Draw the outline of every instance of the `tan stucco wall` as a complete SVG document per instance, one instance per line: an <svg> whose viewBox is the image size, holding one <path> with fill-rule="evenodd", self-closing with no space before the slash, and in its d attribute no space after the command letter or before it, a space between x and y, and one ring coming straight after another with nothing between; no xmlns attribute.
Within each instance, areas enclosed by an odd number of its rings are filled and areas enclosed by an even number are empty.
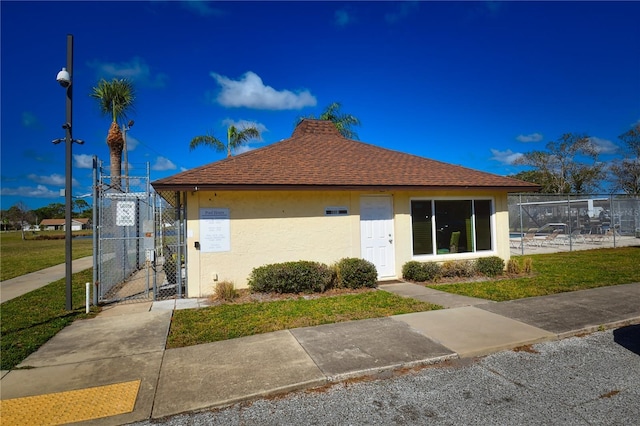
<svg viewBox="0 0 640 426"><path fill-rule="evenodd" d="M400 277L403 264L412 259L410 203L411 198L432 197L488 197L494 200L495 210L495 245L500 248L495 252L481 255L497 255L507 260L509 256L508 213L506 193L474 192L383 192L371 193L352 191L242 191L230 192L226 191L206 192L187 192L187 231L188 297L204 296L212 293L216 282L225 280L234 282L237 288L246 287L248 277L253 268L267 264L300 260L311 260L330 264L344 257L360 257L360 197L364 195L385 195L393 197L395 262L396 274ZM230 222L230 252L203 253L195 248L195 242L200 240L200 227L199 218L200 208L229 208ZM349 216L325 216L325 207L348 207ZM480 254L462 253L446 258L478 258ZM444 256L438 256L438 260L446 260Z"/></svg>

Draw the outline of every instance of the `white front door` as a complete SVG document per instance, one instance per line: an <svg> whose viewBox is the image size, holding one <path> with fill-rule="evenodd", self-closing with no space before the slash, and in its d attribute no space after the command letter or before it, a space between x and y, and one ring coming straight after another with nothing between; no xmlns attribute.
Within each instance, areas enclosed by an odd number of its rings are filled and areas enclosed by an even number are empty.
<svg viewBox="0 0 640 426"><path fill-rule="evenodd" d="M378 273L378 278L391 277L395 277L395 258L393 244L394 239L393 230L393 219L392 198L388 196L362 196L360 205L361 253L362 258L371 262L375 265Z"/></svg>

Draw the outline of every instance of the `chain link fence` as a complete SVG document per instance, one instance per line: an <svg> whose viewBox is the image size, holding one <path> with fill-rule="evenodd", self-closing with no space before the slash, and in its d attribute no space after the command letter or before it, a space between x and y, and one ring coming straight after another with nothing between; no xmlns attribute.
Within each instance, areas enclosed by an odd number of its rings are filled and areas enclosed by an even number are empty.
<svg viewBox="0 0 640 426"><path fill-rule="evenodd" d="M153 265L155 270L157 283L156 288L157 293L161 298L176 297L183 297L186 289L186 264L185 233L185 214L184 207L180 197L180 193L173 192L156 193L156 206L155 253L156 259Z"/></svg>
<svg viewBox="0 0 640 426"><path fill-rule="evenodd" d="M178 195L161 197L151 189L148 163L144 173L135 176L131 175L117 179L111 176L99 160L94 158L95 217L94 238L94 276L96 284L93 303L107 303L133 301L159 300L183 296L185 283L184 260L184 235L182 223L183 216Z"/></svg>
<svg viewBox="0 0 640 426"><path fill-rule="evenodd" d="M640 245L640 197L608 194L567 195L543 194L514 194L509 196L510 243L512 254L523 254L579 250L603 247L614 247Z"/></svg>

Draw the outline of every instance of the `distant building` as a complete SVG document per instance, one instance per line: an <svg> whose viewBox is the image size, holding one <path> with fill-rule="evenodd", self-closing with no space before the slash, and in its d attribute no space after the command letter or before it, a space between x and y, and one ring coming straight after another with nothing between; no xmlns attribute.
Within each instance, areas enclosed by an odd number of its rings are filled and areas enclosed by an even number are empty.
<svg viewBox="0 0 640 426"><path fill-rule="evenodd" d="M40 222L40 228L43 230L65 230L65 219L45 219ZM73 218L71 221L71 231L77 231L91 228L91 220L87 218Z"/></svg>

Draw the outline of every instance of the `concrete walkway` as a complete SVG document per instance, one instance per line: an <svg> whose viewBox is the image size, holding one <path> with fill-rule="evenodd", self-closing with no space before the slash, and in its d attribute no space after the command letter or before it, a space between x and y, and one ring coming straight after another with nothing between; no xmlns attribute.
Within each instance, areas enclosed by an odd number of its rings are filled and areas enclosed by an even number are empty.
<svg viewBox="0 0 640 426"><path fill-rule="evenodd" d="M0 382L2 400L6 400L141 380L133 411L83 422L87 424L120 424L216 407L296 390L314 387L345 378L386 374L394 370L435 363L454 358L473 357L579 333L640 323L640 283L498 303L443 294L439 291L408 283L381 285L383 290L453 307L448 309L287 330L218 342L173 349L164 349L174 309L198 306L198 300L132 304L109 307L94 319L77 321L63 330L20 364L17 369L4 373Z"/></svg>
<svg viewBox="0 0 640 426"><path fill-rule="evenodd" d="M65 278L65 264L61 264L52 267L0 282L0 304L49 284L60 279ZM73 273L79 272L93 267L93 256L72 260L72 269Z"/></svg>
<svg viewBox="0 0 640 426"><path fill-rule="evenodd" d="M383 284L379 285L380 289L391 292L400 296L412 298L422 301L442 306L446 308L454 308L467 306L471 306L495 302L489 300L453 294L440 291L431 288L406 282L400 282L391 284Z"/></svg>

